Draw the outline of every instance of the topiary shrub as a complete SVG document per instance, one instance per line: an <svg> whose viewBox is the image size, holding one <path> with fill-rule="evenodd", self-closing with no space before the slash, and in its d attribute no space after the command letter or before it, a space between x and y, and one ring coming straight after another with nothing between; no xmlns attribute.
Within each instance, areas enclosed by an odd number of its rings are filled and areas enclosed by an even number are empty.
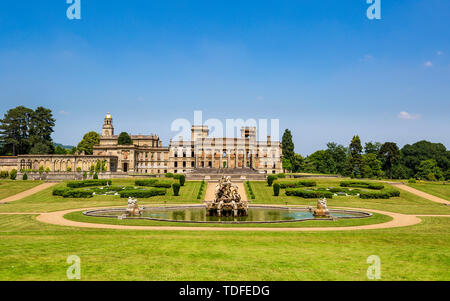
<svg viewBox="0 0 450 301"><path fill-rule="evenodd" d="M379 183L366 182L360 181L342 181L340 184L341 187L356 187L370 189L379 190L384 189L384 185Z"/></svg>
<svg viewBox="0 0 450 301"><path fill-rule="evenodd" d="M274 185L273 183L273 188L274 196L279 196L280 188L280 187L279 183L275 183Z"/></svg>
<svg viewBox="0 0 450 301"><path fill-rule="evenodd" d="M391 196L387 193L382 191L362 191L360 194L360 198L363 199L389 199L390 197Z"/></svg>
<svg viewBox="0 0 450 301"><path fill-rule="evenodd" d="M182 173L179 177L179 182L181 186L184 186L186 178L187 177L183 174Z"/></svg>
<svg viewBox="0 0 450 301"><path fill-rule="evenodd" d="M268 186L272 186L273 182L277 179L277 176L273 175L269 175L268 177L267 175L267 182Z"/></svg>
<svg viewBox="0 0 450 301"><path fill-rule="evenodd" d="M10 178L11 180L15 180L17 176L17 171L16 169L12 169L10 173Z"/></svg>
<svg viewBox="0 0 450 301"><path fill-rule="evenodd" d="M408 181L408 183L412 183L410 184L416 183L416 179L414 178L410 178Z"/></svg>
<svg viewBox="0 0 450 301"><path fill-rule="evenodd" d="M95 180L98 180L98 175L96 171L93 176L94 181Z"/></svg>
<svg viewBox="0 0 450 301"><path fill-rule="evenodd" d="M9 177L9 172L7 171L1 171L0 174L0 178L5 179Z"/></svg>
<svg viewBox="0 0 450 301"><path fill-rule="evenodd" d="M179 192L181 185L178 183L174 183L172 184L173 194L175 196L179 196Z"/></svg>
<svg viewBox="0 0 450 301"><path fill-rule="evenodd" d="M275 176L280 179L285 178L286 178L286 177L285 173L280 173Z"/></svg>
<svg viewBox="0 0 450 301"><path fill-rule="evenodd" d="M304 198L332 198L334 194L330 192L325 190L306 190L295 188L287 188L285 194L288 196L296 196Z"/></svg>
<svg viewBox="0 0 450 301"><path fill-rule="evenodd" d="M162 188L153 188L148 190L140 189L142 190L136 189L124 190L119 192L120 197L123 198L133 197L140 198L147 198L155 196L161 196L166 194L166 190Z"/></svg>
<svg viewBox="0 0 450 301"><path fill-rule="evenodd" d="M28 178L27 173L24 173L22 179L23 180L27 180Z"/></svg>
<svg viewBox="0 0 450 301"><path fill-rule="evenodd" d="M93 195L92 191L84 190L79 190L68 188L55 188L52 193L55 196L61 196L65 198L89 198L93 197Z"/></svg>
<svg viewBox="0 0 450 301"><path fill-rule="evenodd" d="M165 177L169 178L173 178L174 176L174 174L172 173L167 173L166 172Z"/></svg>

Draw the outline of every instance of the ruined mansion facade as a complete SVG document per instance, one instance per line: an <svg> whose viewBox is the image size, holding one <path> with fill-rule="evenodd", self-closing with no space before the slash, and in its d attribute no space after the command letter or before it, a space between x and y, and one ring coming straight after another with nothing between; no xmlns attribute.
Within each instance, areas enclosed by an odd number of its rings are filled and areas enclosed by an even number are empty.
<svg viewBox="0 0 450 301"><path fill-rule="evenodd" d="M181 138L176 140L171 140L169 146L164 146L157 134L143 135L130 135L133 144L127 145L118 145L118 135L114 134L113 117L108 113L104 119L99 145L94 146L92 155L20 155L16 157L0 157L0 169L5 170L10 170L14 168L18 170L32 169L37 170L42 167L53 172L65 172L88 171L99 161L103 162L107 172L125 174L152 174L179 173L206 172L210 170L232 170L236 172L256 172L262 174L269 174L282 172L282 156L281 145L280 141L272 141L269 135L266 141L257 141L257 127L242 127L240 138L219 138L209 137L209 130L207 126L201 125L193 125L191 131L191 141L185 141Z"/></svg>

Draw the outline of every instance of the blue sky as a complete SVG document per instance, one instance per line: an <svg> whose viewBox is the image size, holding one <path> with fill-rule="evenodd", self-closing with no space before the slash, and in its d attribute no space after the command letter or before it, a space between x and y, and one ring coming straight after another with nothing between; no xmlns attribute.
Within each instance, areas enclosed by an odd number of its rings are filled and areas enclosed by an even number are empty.
<svg viewBox="0 0 450 301"><path fill-rule="evenodd" d="M113 115L116 132L126 131L135 134L158 133L166 146L174 133L170 128L172 121L178 118L193 120L193 110L202 110L204 119L249 118L279 118L281 129L289 128L293 132L296 151L304 155L325 147L327 142L332 141L347 145L355 133L364 141L396 141L400 146L423 139L450 145L450 0L412 0L406 1L382 0L382 20L369 20L366 16L366 0L254 1L250 0L202 1L143 1L81 0L81 20L69 20L66 16L66 0L30 1L2 0L0 6L0 115L18 104L34 108L41 105L52 109L57 120L53 137L56 142L75 145L86 131L100 131L106 111Z"/></svg>

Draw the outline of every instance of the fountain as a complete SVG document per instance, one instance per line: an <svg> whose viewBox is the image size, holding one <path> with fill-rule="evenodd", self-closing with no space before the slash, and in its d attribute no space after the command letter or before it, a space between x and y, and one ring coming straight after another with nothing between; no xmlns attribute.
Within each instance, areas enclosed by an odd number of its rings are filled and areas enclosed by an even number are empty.
<svg viewBox="0 0 450 301"><path fill-rule="evenodd" d="M127 207L125 215L128 217L139 216L142 214L140 209L138 206L137 199L134 199L130 197L128 199L128 207Z"/></svg>
<svg viewBox="0 0 450 301"><path fill-rule="evenodd" d="M223 176L216 187L215 192L215 200L206 202L206 216L227 217L231 216L234 217L248 216L248 202L242 200L240 195L238 191L238 185L232 184L229 176Z"/></svg>
<svg viewBox="0 0 450 301"><path fill-rule="evenodd" d="M313 212L314 217L330 217L330 212L327 207L327 202L326 198L322 198L324 199L319 199L317 204L317 208L313 210L311 208L310 211L314 211Z"/></svg>

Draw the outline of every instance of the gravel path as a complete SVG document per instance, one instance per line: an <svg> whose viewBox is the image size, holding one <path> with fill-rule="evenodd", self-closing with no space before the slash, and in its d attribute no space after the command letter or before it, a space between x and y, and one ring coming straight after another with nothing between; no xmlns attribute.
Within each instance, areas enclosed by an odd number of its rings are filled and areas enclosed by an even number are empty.
<svg viewBox="0 0 450 301"><path fill-rule="evenodd" d="M423 198L427 199L431 201L448 205L450 205L450 202L446 200L430 194L424 192L411 187L401 183L392 183L390 184L398 188L414 194Z"/></svg>
<svg viewBox="0 0 450 301"><path fill-rule="evenodd" d="M53 186L57 184L58 183L44 183L42 184L25 191L19 193L12 196L6 198L0 201L0 204L8 203L11 202L16 201L34 194L38 192Z"/></svg>

